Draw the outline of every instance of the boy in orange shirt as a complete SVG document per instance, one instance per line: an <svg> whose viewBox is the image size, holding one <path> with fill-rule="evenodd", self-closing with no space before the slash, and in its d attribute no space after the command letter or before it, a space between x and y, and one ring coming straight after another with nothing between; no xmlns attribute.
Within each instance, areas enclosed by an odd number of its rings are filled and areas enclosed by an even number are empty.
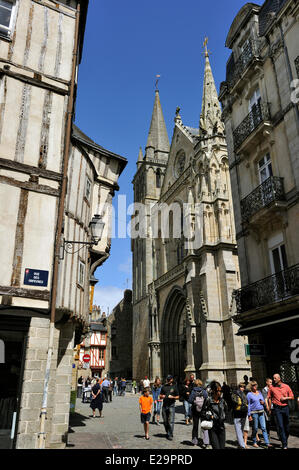
<svg viewBox="0 0 299 470"><path fill-rule="evenodd" d="M150 389L146 387L143 391L143 395L139 398L139 405L141 416L141 421L144 425L145 435L145 439L149 441L149 424L151 416L151 412L153 403L153 399L150 395Z"/></svg>

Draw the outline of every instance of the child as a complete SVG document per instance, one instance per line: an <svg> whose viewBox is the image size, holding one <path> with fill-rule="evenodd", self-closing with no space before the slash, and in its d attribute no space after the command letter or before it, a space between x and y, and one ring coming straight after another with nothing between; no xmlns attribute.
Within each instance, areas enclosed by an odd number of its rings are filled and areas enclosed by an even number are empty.
<svg viewBox="0 0 299 470"><path fill-rule="evenodd" d="M151 416L151 411L153 402L153 398L150 396L150 389L148 388L144 388L143 393L143 394L139 399L139 404L141 416L141 421L144 425L145 435L145 439L149 441L149 424Z"/></svg>

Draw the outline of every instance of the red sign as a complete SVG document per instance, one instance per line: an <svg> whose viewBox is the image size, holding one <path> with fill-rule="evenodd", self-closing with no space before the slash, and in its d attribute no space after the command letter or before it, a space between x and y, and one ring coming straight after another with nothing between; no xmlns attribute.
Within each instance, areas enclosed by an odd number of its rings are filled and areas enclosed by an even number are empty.
<svg viewBox="0 0 299 470"><path fill-rule="evenodd" d="M88 354L84 354L83 359L83 361L87 363L90 362L90 355Z"/></svg>

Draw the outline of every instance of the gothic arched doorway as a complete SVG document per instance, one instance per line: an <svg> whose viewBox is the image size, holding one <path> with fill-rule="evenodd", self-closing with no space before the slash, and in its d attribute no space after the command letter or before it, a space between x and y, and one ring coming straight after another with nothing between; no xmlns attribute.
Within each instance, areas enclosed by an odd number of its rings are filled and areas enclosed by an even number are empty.
<svg viewBox="0 0 299 470"><path fill-rule="evenodd" d="M185 316L186 299L182 289L179 287L174 287L169 294L165 303L162 319L161 328L161 357L162 375L164 379L169 374L182 380L185 375L184 370L187 364L186 339L186 314Z"/></svg>

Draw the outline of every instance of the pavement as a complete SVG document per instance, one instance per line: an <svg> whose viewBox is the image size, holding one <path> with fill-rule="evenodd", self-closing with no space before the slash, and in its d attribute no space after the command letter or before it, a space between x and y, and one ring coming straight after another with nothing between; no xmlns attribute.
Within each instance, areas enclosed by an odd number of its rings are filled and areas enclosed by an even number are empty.
<svg viewBox="0 0 299 470"><path fill-rule="evenodd" d="M140 418L138 400L141 394L126 393L126 396L113 396L112 402L103 405L102 417L98 417L98 410L96 410L96 418L92 418L92 412L89 403L82 403L81 399L77 399L75 413L70 414L69 431L67 449L161 449L169 450L173 449L196 450L201 450L200 446L194 447L191 442L192 436L192 425L185 425L184 409L181 403L177 401L173 441L167 441L161 415L161 425L151 424L149 432L150 440L144 440L144 430ZM238 449L234 425L226 423L226 448ZM299 428L293 428L289 440L289 448L299 448ZM272 431L269 439L274 448L282 448L276 432ZM257 450L252 445L252 441L248 440L248 449ZM262 443L261 448L265 448Z"/></svg>

